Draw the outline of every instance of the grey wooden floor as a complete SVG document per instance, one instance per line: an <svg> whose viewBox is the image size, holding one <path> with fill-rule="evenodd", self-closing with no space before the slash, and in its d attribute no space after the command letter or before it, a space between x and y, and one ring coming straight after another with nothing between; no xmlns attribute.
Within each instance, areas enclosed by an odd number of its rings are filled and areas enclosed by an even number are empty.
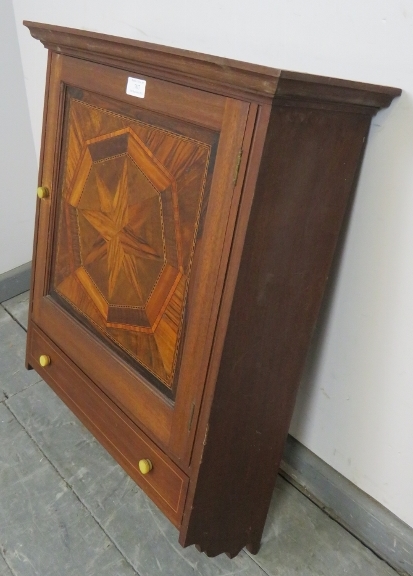
<svg viewBox="0 0 413 576"><path fill-rule="evenodd" d="M261 552L254 557L243 551L236 559L230 560L224 555L211 560L191 547L183 550L178 544L176 530L164 517L54 394L35 372L24 370L25 329L27 324L28 296L27 292L0 305L0 576L133 576L195 576L266 576L395 576L396 572L379 559L287 482L279 477L265 530Z"/></svg>

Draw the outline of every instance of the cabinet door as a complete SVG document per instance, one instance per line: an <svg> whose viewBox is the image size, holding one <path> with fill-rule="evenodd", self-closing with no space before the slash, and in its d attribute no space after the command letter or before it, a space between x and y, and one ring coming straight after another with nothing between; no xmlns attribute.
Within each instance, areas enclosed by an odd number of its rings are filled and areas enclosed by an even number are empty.
<svg viewBox="0 0 413 576"><path fill-rule="evenodd" d="M226 266L238 195L234 176L242 148L247 152L246 126L255 111L248 103L173 83L55 54L51 58L49 85L46 104L40 184L51 190L48 197L39 201L32 320L104 392L173 458L188 462L191 432L198 412L220 296L219 284ZM127 94L128 77L147 82L138 96Z"/></svg>

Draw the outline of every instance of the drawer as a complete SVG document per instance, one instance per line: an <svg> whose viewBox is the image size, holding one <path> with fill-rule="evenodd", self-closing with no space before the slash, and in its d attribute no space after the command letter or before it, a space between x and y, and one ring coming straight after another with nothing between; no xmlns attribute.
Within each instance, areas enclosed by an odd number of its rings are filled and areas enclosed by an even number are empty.
<svg viewBox="0 0 413 576"><path fill-rule="evenodd" d="M29 335L28 362L42 377L132 478L140 486L176 527L180 527L188 484L188 477L68 358L60 350L42 331L33 324ZM138 468L140 459L148 459L152 464L152 471L143 475ZM41 354L50 357L50 364L42 368L39 361Z"/></svg>

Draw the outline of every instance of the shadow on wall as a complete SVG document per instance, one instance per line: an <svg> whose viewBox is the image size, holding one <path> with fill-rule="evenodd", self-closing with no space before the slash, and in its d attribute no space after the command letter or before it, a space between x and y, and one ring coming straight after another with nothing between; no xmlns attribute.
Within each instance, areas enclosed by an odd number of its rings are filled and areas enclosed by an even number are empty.
<svg viewBox="0 0 413 576"><path fill-rule="evenodd" d="M306 434L308 426L310 426L309 417L311 413L311 407L315 399L319 373L323 364L329 333L331 315L340 275L340 267L345 247L354 201L354 194L349 203L348 207L340 234L326 289L315 329L312 338L311 344L302 376L299 390L291 426L293 430L293 436L300 440L304 438Z"/></svg>
<svg viewBox="0 0 413 576"><path fill-rule="evenodd" d="M390 107L373 117L366 154L356 193L348 209L337 248L324 298L301 383L291 427L291 434L305 444L314 426L314 414L320 411L320 398L330 399L325 383L336 378L342 381L331 385L341 386L347 378L346 385L351 390L353 386L366 386L366 397L371 393L374 379L374 394L386 396L387 381L385 375L393 375L400 336L400 322L405 322L407 286L413 291L413 268L406 263L413 257L413 196L405 193L412 187L407 184L411 178L411 159L413 155L413 98L405 92ZM343 429L334 431L335 436L355 433L349 429L355 422L347 422L345 416L334 424ZM413 356L406 368L413 378ZM413 303L407 311L413 324ZM376 429L375 444L380 442L379 434L385 433ZM378 404L374 409L382 409ZM328 435L328 427L323 432ZM404 311L401 319L401 307Z"/></svg>

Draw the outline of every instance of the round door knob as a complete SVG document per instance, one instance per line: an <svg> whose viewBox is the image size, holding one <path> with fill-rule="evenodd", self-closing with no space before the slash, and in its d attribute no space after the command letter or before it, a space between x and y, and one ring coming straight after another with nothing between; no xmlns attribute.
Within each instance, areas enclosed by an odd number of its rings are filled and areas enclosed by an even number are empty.
<svg viewBox="0 0 413 576"><path fill-rule="evenodd" d="M49 195L49 191L47 187L38 187L37 190L37 194L40 199L47 198Z"/></svg>
<svg viewBox="0 0 413 576"><path fill-rule="evenodd" d="M51 361L51 358L47 355L41 355L39 359L39 362L42 367L46 367L46 366L50 365Z"/></svg>
<svg viewBox="0 0 413 576"><path fill-rule="evenodd" d="M153 466L150 460L148 459L141 459L139 462L139 469L142 474L145 475L147 474L152 470Z"/></svg>

